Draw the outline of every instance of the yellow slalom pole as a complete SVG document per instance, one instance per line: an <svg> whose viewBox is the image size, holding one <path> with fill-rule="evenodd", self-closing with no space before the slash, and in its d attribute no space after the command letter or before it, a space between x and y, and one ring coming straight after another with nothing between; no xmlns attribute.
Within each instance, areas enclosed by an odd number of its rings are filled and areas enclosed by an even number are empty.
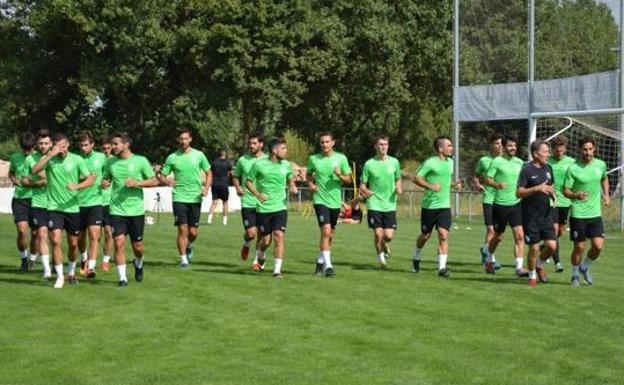
<svg viewBox="0 0 624 385"><path fill-rule="evenodd" d="M352 163L352 177L354 192L354 197L352 198L356 199L358 195L357 185L356 180L356 165L354 161Z"/></svg>

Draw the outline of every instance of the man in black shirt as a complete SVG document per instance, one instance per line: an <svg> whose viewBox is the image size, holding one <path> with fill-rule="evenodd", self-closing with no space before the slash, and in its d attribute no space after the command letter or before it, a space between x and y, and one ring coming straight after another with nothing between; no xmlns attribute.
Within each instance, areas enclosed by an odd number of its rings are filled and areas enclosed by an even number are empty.
<svg viewBox="0 0 624 385"><path fill-rule="evenodd" d="M530 148L533 159L524 165L520 173L517 186L516 196L521 199L522 218L525 241L528 246L529 285L534 288L537 284L537 279L544 284L548 281L543 266L545 262L552 254L556 247L556 238L551 211L551 199L555 201L553 170L547 162L549 154L549 148L546 142L540 141L531 142ZM544 240L544 246L540 252L539 242ZM539 260L536 259L539 253Z"/></svg>
<svg viewBox="0 0 624 385"><path fill-rule="evenodd" d="M211 163L212 175L213 177L211 189L212 197L212 203L209 212L207 223L212 225L213 214L219 200L222 200L223 214L223 225L227 225L228 202L229 196L229 178L233 167L231 162L227 158L227 152L221 149L219 158L217 158Z"/></svg>

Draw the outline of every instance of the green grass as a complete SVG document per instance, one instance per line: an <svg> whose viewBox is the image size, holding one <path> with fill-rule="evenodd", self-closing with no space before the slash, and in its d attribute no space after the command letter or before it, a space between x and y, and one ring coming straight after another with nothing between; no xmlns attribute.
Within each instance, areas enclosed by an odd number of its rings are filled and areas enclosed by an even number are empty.
<svg viewBox="0 0 624 385"><path fill-rule="evenodd" d="M426 245L422 273L414 274L409 271L411 251L418 228L418 219L402 219L392 249L389 272L376 270L370 231L363 225L339 225L332 255L338 274L334 280L312 276L318 233L315 219L292 214L289 219L283 280L274 280L269 272L255 274L237 258L242 230L238 214L231 217L229 226L201 226L192 269L178 270L174 231L170 216L163 216L159 223L146 229L146 277L140 285L131 280L127 289L117 289L114 269L76 287L53 290L52 283L40 280L40 272L18 273L18 259L13 244L13 227L10 216L0 216L0 228L5 245L0 255L0 384L451 384L621 384L624 373L624 321L623 239L608 239L602 258L592 267L595 287L570 288L568 266L564 274L555 274L548 265L550 283L531 290L525 281L513 278L510 240L502 243L498 259L508 264L493 277L482 273L477 250L482 241L482 228L477 223L463 224L451 234L450 266L452 273L450 280L439 279L435 273L435 243ZM563 253L569 255L570 245L566 240Z"/></svg>

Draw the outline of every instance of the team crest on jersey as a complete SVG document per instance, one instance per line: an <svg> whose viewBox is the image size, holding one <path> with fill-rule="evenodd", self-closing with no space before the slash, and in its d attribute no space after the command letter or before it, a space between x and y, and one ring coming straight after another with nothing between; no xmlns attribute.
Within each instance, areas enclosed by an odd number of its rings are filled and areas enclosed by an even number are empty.
<svg viewBox="0 0 624 385"><path fill-rule="evenodd" d="M280 169L280 173L283 175L286 175L288 171L287 169L283 167L283 168Z"/></svg>
<svg viewBox="0 0 624 385"><path fill-rule="evenodd" d="M339 162L336 161L332 162L332 167L336 168L337 166L338 168L338 163Z"/></svg>
<svg viewBox="0 0 624 385"><path fill-rule="evenodd" d="M393 173L395 172L395 168L391 166L389 168L388 166L387 172L389 173Z"/></svg>
<svg viewBox="0 0 624 385"><path fill-rule="evenodd" d="M600 175L601 173L602 172L598 169L594 169L594 171L596 175Z"/></svg>
<svg viewBox="0 0 624 385"><path fill-rule="evenodd" d="M550 172L546 172L546 175L549 180L552 179Z"/></svg>
<svg viewBox="0 0 624 385"><path fill-rule="evenodd" d="M71 172L73 168L73 162L70 160L69 160L65 163L64 167L67 172Z"/></svg>
<svg viewBox="0 0 624 385"><path fill-rule="evenodd" d="M128 167L129 172L130 171L134 171L135 170L135 166L134 164L130 164Z"/></svg>

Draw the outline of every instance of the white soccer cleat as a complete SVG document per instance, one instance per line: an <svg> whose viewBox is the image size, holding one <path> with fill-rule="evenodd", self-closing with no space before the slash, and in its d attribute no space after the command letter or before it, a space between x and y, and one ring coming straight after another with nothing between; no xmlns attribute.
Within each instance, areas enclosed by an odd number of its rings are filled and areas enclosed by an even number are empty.
<svg viewBox="0 0 624 385"><path fill-rule="evenodd" d="M63 288L65 280L63 276L57 278L55 284L54 283L54 288L57 289Z"/></svg>
<svg viewBox="0 0 624 385"><path fill-rule="evenodd" d="M44 273L42 278L46 280L50 279L52 276L51 270L47 269L48 270L44 270Z"/></svg>

